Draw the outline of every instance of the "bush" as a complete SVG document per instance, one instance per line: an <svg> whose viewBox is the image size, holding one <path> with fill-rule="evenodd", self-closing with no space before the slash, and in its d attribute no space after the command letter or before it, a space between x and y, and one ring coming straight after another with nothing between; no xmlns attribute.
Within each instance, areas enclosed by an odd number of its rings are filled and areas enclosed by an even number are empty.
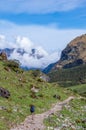
<svg viewBox="0 0 86 130"><path fill-rule="evenodd" d="M6 66L12 69L13 70L18 69L20 65L20 62L17 60L9 60L5 62L5 66Z"/></svg>
<svg viewBox="0 0 86 130"><path fill-rule="evenodd" d="M33 70L32 74L35 78L36 77L40 75L40 70Z"/></svg>

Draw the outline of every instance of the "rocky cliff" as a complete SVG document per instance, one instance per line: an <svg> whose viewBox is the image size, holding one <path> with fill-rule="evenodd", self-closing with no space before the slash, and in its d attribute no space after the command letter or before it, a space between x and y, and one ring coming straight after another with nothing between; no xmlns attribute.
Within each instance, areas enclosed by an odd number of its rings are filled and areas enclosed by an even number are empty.
<svg viewBox="0 0 86 130"><path fill-rule="evenodd" d="M82 64L86 64L86 34L83 35L78 37L71 41L66 47L66 48L62 51L60 60L55 65L53 68L55 71L55 69L66 68L70 68L81 65Z"/></svg>

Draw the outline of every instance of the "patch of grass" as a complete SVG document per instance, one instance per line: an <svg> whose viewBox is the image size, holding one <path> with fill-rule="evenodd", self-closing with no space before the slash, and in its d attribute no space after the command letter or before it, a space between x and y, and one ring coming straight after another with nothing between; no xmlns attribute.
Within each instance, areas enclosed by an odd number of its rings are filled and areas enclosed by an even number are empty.
<svg viewBox="0 0 86 130"><path fill-rule="evenodd" d="M70 89L76 93L76 92L82 96L85 96L86 98L86 84L80 84L82 85L78 85L70 87Z"/></svg>
<svg viewBox="0 0 86 130"><path fill-rule="evenodd" d="M73 129L80 130L84 129L82 130L86 129L86 99L84 98L77 97L77 99L75 99L72 101L70 101L70 103L64 106L64 107L61 112L54 114L56 115L50 115L46 120L45 118L44 122L47 127L48 129L48 127L52 127L53 129L56 128L67 130L71 130Z"/></svg>
<svg viewBox="0 0 86 130"><path fill-rule="evenodd" d="M85 84L86 82L86 65L81 65L79 66L66 69L61 69L52 71L49 73L48 74L50 78L50 82L57 82L60 86L67 87L68 87L79 84Z"/></svg>

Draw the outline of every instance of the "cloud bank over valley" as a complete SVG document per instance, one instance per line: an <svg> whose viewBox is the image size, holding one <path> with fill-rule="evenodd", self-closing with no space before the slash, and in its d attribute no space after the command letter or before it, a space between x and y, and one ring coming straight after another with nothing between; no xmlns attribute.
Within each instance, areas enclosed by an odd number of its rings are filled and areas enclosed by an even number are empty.
<svg viewBox="0 0 86 130"><path fill-rule="evenodd" d="M12 41L14 41L13 43L8 41L7 40L5 36L4 35L0 35L0 49L7 49L5 48L13 49L12 53L10 54L9 59L16 59L20 61L21 65L21 66L26 67L29 69L30 68L39 68L43 69L44 68L51 63L52 63L56 62L59 58L59 53L57 52L51 53L51 54L49 53L40 46L35 46L35 45L29 38L25 37L18 36Z"/></svg>

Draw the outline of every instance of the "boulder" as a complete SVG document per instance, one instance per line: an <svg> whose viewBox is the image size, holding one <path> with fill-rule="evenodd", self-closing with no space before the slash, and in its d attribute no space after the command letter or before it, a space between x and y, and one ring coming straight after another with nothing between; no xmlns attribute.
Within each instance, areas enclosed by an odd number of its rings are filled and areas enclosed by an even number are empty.
<svg viewBox="0 0 86 130"><path fill-rule="evenodd" d="M5 98L9 98L10 96L10 92L4 88L2 87L0 87L0 96Z"/></svg>

